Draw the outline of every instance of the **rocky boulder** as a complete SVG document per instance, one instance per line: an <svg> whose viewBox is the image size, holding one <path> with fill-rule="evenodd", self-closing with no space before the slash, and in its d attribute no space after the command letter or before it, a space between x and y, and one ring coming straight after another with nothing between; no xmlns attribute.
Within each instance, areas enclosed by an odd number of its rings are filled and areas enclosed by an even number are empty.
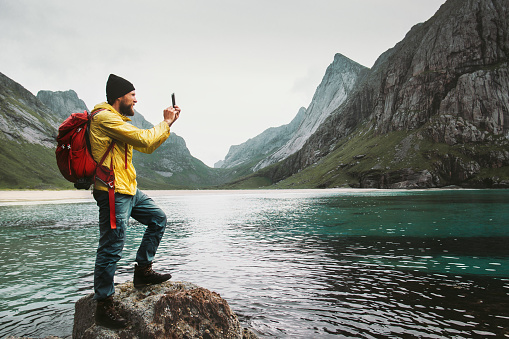
<svg viewBox="0 0 509 339"><path fill-rule="evenodd" d="M114 301L122 315L130 322L126 329L114 330L95 325L94 320L96 302L92 299L93 294L83 297L76 303L73 333L73 338L88 339L103 338L107 339L136 338L142 339L151 338L258 338L249 330L241 327L237 317L231 309L226 301L216 293L187 282L173 282L169 281L158 285L151 286L141 289L135 289L131 281L117 286Z"/></svg>
<svg viewBox="0 0 509 339"><path fill-rule="evenodd" d="M434 187L438 186L436 182L438 179L433 177L433 176L428 170L416 171L412 169L402 169L389 172L383 172L379 170L375 170L361 174L360 177L360 188L370 188L393 189L421 189Z"/></svg>

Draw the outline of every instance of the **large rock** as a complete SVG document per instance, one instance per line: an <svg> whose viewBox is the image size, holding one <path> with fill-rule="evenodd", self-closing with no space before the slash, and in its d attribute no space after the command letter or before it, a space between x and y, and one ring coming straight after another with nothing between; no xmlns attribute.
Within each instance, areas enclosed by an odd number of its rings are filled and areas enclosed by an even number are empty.
<svg viewBox="0 0 509 339"><path fill-rule="evenodd" d="M241 327L237 317L231 309L226 301L216 293L187 282L173 282L169 281L158 285L151 286L141 289L135 289L131 281L117 286L114 301L122 315L128 320L129 324L125 329L117 330L111 330L94 324L94 318L96 303L92 298L92 294L82 298L76 303L73 333L73 339L88 339L97 338L106 339L137 338L141 339L154 338L257 338L252 332Z"/></svg>

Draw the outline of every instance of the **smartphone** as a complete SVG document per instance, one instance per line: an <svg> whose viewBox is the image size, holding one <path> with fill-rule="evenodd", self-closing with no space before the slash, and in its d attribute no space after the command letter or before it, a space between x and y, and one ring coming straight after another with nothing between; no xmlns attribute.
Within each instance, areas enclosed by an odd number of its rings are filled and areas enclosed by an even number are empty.
<svg viewBox="0 0 509 339"><path fill-rule="evenodd" d="M172 99L172 105L174 108L176 104L175 97L175 93L172 93L171 97Z"/></svg>

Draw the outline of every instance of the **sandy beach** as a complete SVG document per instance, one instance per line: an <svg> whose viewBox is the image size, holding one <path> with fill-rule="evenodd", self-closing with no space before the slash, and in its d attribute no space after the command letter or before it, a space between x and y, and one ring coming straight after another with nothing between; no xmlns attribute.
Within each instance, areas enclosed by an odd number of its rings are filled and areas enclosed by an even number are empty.
<svg viewBox="0 0 509 339"><path fill-rule="evenodd" d="M46 201L51 202L79 200L87 199L93 200L92 191L84 190L61 190L57 191L49 190L43 190L39 191L35 190L20 191L10 190L6 190L4 191L0 191L0 203L30 202L41 202Z"/></svg>

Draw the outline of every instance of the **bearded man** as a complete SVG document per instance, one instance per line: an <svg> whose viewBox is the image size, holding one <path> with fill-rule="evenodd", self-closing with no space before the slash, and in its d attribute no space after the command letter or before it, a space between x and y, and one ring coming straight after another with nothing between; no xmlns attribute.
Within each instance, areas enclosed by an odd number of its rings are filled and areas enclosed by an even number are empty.
<svg viewBox="0 0 509 339"><path fill-rule="evenodd" d="M130 217L147 226L136 256L136 262L133 282L136 288L163 282L171 278L171 274L161 274L153 271L152 263L166 226L167 219L165 213L145 194L137 188L136 173L132 163L133 149L145 153L151 153L161 145L170 135L170 128L180 115L180 108L171 106L163 110L163 121L150 129L140 129L128 123L134 114L134 105L137 103L135 89L132 83L112 73L107 80L106 89L107 102L96 105L93 110L90 126L90 144L93 157L114 175L114 180L105 182L100 180L95 180L93 195L99 208L99 226L100 234L94 273L94 299L98 301L95 318L97 324L111 328L121 328L127 326L127 322L118 312L113 305L114 279L117 263L121 258L125 240L126 231Z"/></svg>

